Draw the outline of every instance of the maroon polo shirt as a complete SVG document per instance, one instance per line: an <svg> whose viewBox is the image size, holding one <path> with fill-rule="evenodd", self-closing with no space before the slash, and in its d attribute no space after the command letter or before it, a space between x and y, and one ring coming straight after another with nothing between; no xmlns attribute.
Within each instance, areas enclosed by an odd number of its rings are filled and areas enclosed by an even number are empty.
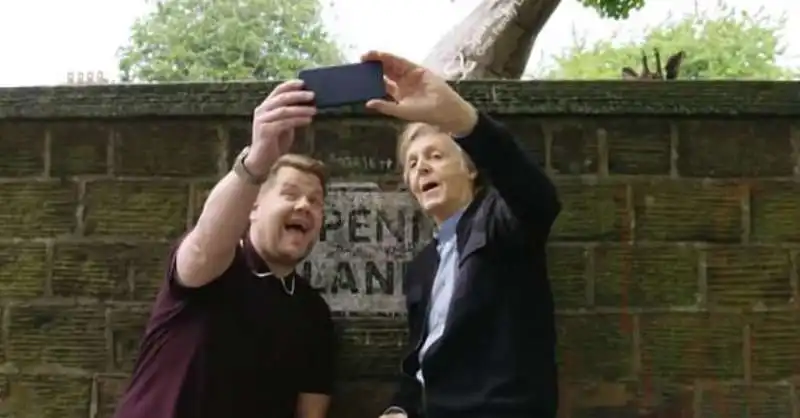
<svg viewBox="0 0 800 418"><path fill-rule="evenodd" d="M332 388L334 355L334 332L329 307L321 296L302 278L296 276L295 292L290 297L275 277L258 278L252 271L265 272L268 268L246 240L237 250L233 263L221 277L202 288L185 288L175 278L175 246L171 255L171 263L149 319L129 386L120 401L114 418L294 418L298 393L330 394Z"/></svg>

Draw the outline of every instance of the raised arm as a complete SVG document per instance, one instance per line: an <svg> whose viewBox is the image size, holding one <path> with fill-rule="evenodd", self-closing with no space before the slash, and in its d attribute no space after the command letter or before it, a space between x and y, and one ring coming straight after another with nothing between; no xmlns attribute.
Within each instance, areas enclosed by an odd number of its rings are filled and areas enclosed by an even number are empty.
<svg viewBox="0 0 800 418"><path fill-rule="evenodd" d="M250 149L237 160L234 171L226 175L211 191L196 225L187 235L177 250L175 264L177 279L181 285L191 288L202 287L220 276L231 264L238 244L249 223L249 216L259 192L261 184L265 181L273 162L291 146L295 128L309 124L316 109L312 107L298 105L313 99L313 93L301 90L302 82L295 80L284 83L275 88L262 104L255 109L253 121L253 136Z"/></svg>
<svg viewBox="0 0 800 418"><path fill-rule="evenodd" d="M412 122L421 122L436 126L454 136L465 151L470 155L478 170L484 172L507 205L515 221L524 223L533 230L548 232L560 209L555 187L546 175L528 158L510 133L487 115L480 113L454 90L445 80L432 72L403 58L388 53L373 51L361 57L364 61L374 60L382 62L387 80L387 90L394 100L372 100L367 103L368 108Z"/></svg>
<svg viewBox="0 0 800 418"><path fill-rule="evenodd" d="M238 241L243 234L248 224L248 216L259 191L259 185L248 182L233 173L229 173L213 188L206 201L202 212L195 227L189 232L178 248L176 255L176 278L183 286L193 288L202 287L221 275L230 265L233 259ZM246 167L260 167L254 160L245 158ZM253 172L261 173L261 169L252 169Z"/></svg>
<svg viewBox="0 0 800 418"><path fill-rule="evenodd" d="M549 229L559 213L561 206L555 186L545 172L525 153L511 133L503 126L484 113L476 112L475 122L472 128L464 131L469 133L455 139L472 159L478 171L488 176L493 186L505 202L513 215L518 221L526 226L530 225L533 230Z"/></svg>

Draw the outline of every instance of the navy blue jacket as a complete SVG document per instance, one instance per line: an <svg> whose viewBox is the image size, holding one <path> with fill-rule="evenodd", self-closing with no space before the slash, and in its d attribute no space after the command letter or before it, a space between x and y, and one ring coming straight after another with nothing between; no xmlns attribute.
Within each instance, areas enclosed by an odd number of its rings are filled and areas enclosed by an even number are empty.
<svg viewBox="0 0 800 418"><path fill-rule="evenodd" d="M438 258L434 242L429 243L411 262L404 279L408 317L410 351L403 361L400 387L391 405L403 408L411 418L520 418L524 417L551 418L557 416L558 392L555 346L554 304L547 272L545 247L551 228L561 208L554 185L548 177L525 153L510 133L501 125L482 112L475 128L469 136L456 140L472 159L481 177L488 178L488 184L479 191L457 225L458 270L456 285L444 335L426 354L422 366L426 383L424 392L414 376L419 367L418 351L425 334L427 311Z"/></svg>

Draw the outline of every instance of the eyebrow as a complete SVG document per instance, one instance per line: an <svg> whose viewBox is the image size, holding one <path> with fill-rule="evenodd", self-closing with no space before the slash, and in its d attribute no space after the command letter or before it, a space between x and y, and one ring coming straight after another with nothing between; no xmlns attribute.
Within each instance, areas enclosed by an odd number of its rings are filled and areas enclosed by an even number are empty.
<svg viewBox="0 0 800 418"><path fill-rule="evenodd" d="M289 182L284 182L283 184L282 182L281 188L282 190L291 189L299 189L299 187L297 184Z"/></svg>
<svg viewBox="0 0 800 418"><path fill-rule="evenodd" d="M292 191L301 191L302 187L299 185L295 183L291 182L284 182L282 185L281 190L286 190L288 189ZM310 193L313 194L320 194L320 195L324 194L322 190L319 188L314 188L314 190Z"/></svg>

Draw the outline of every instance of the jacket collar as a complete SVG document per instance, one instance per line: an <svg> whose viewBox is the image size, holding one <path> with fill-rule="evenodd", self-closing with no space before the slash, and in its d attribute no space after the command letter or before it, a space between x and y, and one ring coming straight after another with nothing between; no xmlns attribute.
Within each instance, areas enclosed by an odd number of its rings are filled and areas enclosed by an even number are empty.
<svg viewBox="0 0 800 418"><path fill-rule="evenodd" d="M476 192L472 200L463 212L457 223L456 228L456 233L460 234L469 223L470 219L474 216L478 209L481 205L487 194L488 187L484 186Z"/></svg>

